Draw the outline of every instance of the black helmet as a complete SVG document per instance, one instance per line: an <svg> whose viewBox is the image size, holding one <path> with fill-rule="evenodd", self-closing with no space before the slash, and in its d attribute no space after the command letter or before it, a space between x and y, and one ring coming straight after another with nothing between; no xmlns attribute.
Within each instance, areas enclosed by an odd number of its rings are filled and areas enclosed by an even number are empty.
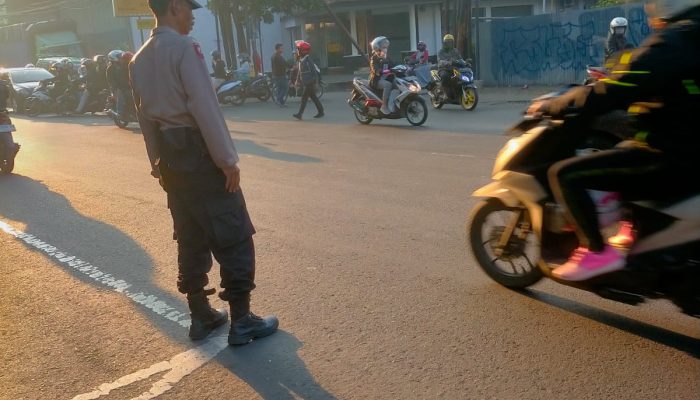
<svg viewBox="0 0 700 400"><path fill-rule="evenodd" d="M93 61L99 64L103 64L107 62L107 57L104 55L96 55L93 57Z"/></svg>

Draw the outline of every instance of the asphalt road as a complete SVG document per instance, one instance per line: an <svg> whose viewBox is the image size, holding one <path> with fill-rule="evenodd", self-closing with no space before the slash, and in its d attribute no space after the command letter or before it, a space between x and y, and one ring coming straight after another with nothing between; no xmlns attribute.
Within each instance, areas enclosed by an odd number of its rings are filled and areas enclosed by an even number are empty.
<svg viewBox="0 0 700 400"><path fill-rule="evenodd" d="M257 231L258 272L252 307L259 314L274 313L282 320L280 333L243 347L227 348L224 329L205 342L190 343L186 336L187 307L176 288L176 248L163 191L149 175L142 137L138 133L120 130L101 117L15 119L21 148L15 175L0 177L0 399L387 399L700 399L700 324L663 300L633 308L544 281L523 295L500 287L482 274L465 245L465 219L475 202L471 191L488 182L494 156L506 139L498 133L515 121L525 104L506 102L485 94L478 109L470 114L454 107L432 112L426 127L412 128L403 120L361 126L354 121L341 93L326 95L327 119L292 121L295 103L284 109L254 101L225 111L240 154L244 190ZM210 278L215 285L218 278L215 265Z"/></svg>

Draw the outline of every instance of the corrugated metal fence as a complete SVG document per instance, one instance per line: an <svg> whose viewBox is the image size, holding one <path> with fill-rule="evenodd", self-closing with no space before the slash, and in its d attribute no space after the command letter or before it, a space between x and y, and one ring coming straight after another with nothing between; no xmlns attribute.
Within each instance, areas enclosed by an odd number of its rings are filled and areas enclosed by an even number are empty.
<svg viewBox="0 0 700 400"><path fill-rule="evenodd" d="M625 6L497 20L485 21L480 22L480 50L479 77L487 85L519 85L530 84L551 85L581 82L584 78L586 65L602 65L606 40L610 22L614 17L625 16L629 22L627 40L636 46L651 32L642 5L630 5Z"/></svg>

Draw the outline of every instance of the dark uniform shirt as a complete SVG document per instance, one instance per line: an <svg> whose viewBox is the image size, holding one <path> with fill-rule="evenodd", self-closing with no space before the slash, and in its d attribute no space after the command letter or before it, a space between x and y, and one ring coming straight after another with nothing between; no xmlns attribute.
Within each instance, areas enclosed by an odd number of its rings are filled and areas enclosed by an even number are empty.
<svg viewBox="0 0 700 400"><path fill-rule="evenodd" d="M272 57L271 61L272 69L272 77L285 77L287 69L287 62L281 54L275 53Z"/></svg>

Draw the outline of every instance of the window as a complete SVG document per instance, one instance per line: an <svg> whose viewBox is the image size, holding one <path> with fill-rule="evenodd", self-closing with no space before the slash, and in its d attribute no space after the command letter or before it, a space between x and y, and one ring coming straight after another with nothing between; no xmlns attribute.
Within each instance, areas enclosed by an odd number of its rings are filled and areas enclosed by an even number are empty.
<svg viewBox="0 0 700 400"><path fill-rule="evenodd" d="M501 17L514 17L529 16L533 15L533 5L519 5L515 6L507 6L491 7L491 16L496 18Z"/></svg>

